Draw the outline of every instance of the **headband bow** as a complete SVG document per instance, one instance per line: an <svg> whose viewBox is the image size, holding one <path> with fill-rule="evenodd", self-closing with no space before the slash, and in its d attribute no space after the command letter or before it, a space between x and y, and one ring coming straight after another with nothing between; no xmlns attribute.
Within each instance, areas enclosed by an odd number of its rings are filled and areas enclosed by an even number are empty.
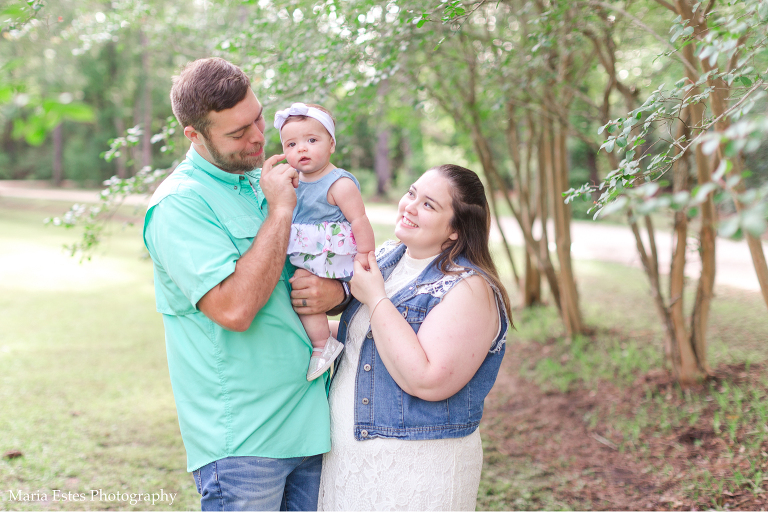
<svg viewBox="0 0 768 512"><path fill-rule="evenodd" d="M332 118L324 112L314 107L310 107L303 103L294 103L289 108L278 111L275 115L274 127L280 132L287 119L291 116L306 116L317 120L324 126L331 136L335 144L336 141L335 136L335 128ZM282 141L282 134L280 133L281 143Z"/></svg>

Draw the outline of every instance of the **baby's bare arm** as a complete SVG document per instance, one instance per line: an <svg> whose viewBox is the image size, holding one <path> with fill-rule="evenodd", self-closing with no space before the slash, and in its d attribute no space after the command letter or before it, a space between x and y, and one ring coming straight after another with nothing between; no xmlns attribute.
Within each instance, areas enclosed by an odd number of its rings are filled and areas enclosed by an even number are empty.
<svg viewBox="0 0 768 512"><path fill-rule="evenodd" d="M329 188L329 199L340 208L342 212L351 225L359 254L366 254L375 249L375 243L373 230L369 220L367 217L361 194L354 182L350 179L346 178L340 178Z"/></svg>

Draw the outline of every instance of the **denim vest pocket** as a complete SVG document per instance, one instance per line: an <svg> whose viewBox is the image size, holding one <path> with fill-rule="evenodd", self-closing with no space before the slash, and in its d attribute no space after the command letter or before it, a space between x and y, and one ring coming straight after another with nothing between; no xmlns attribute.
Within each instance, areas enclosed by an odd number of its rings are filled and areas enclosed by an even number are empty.
<svg viewBox="0 0 768 512"><path fill-rule="evenodd" d="M417 324L421 324L424 320L428 311L427 308L417 304L411 303L407 304L402 304L397 306L396 308L402 317L413 327Z"/></svg>

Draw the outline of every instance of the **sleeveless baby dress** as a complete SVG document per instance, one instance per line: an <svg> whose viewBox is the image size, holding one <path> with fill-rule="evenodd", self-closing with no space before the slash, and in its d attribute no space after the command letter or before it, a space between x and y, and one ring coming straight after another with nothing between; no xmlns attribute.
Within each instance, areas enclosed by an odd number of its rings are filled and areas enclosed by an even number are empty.
<svg viewBox="0 0 768 512"><path fill-rule="evenodd" d="M315 182L300 181L297 191L297 205L294 211L287 252L291 263L298 268L303 268L318 276L349 281L353 273L354 258L357 252L356 244L350 223L345 217L340 208L329 203L327 198L328 190L340 178L350 178L360 190L359 183L351 173L337 168Z"/></svg>

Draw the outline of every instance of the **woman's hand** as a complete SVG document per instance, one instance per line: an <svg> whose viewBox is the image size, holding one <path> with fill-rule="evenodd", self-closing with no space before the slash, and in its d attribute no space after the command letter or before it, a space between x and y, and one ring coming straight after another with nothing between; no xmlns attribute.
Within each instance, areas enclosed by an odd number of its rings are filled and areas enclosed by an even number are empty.
<svg viewBox="0 0 768 512"><path fill-rule="evenodd" d="M350 283L351 293L356 299L370 307L377 301L386 295L383 277L377 264L374 251L370 251L367 256L368 266L370 267L367 271L357 258L354 263L354 273Z"/></svg>

